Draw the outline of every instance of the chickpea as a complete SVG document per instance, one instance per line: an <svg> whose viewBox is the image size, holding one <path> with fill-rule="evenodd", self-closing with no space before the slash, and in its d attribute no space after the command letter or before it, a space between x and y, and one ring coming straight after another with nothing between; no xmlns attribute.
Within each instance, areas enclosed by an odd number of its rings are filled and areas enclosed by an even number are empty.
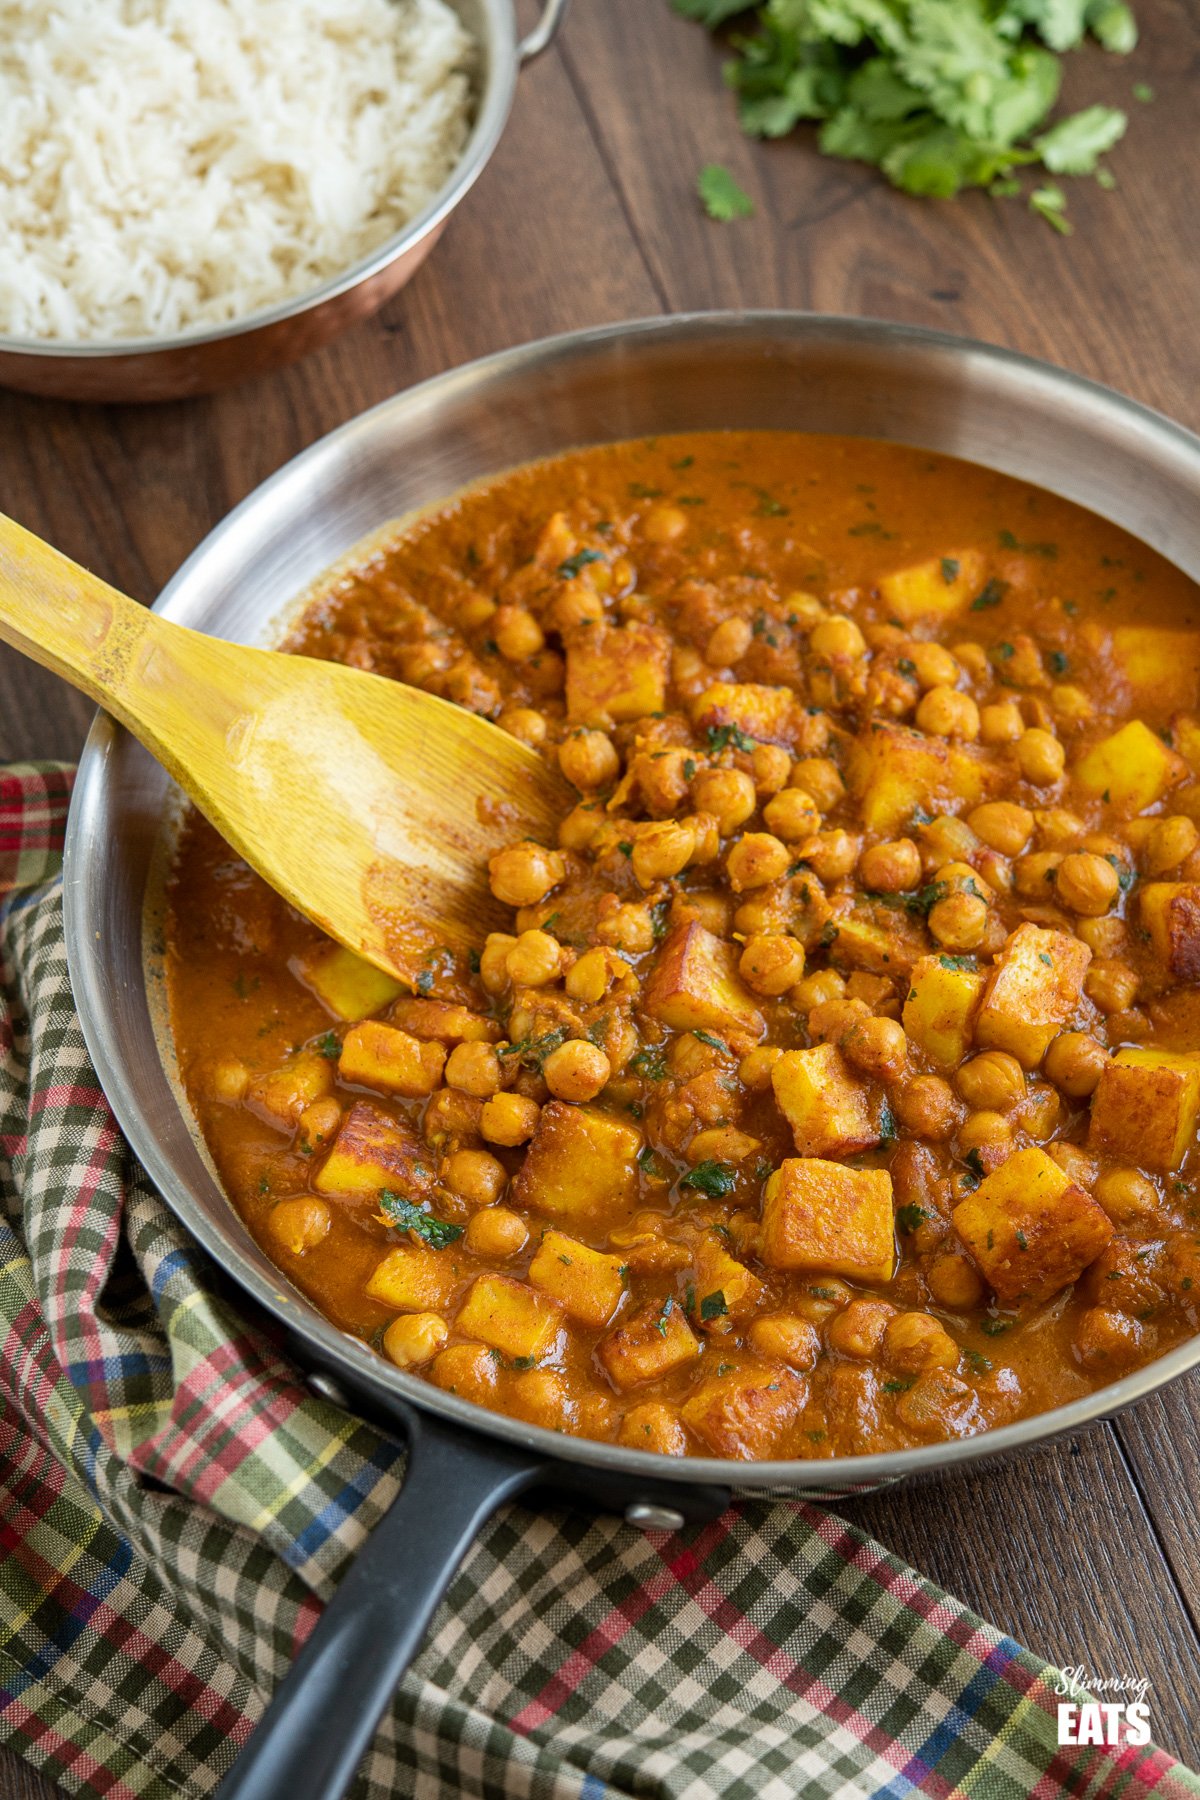
<svg viewBox="0 0 1200 1800"><path fill-rule="evenodd" d="M853 1298L846 1307L830 1319L825 1333L829 1347L842 1355L862 1360L871 1359L878 1351L890 1322L895 1316L895 1308L887 1302Z"/></svg>
<svg viewBox="0 0 1200 1800"><path fill-rule="evenodd" d="M1025 1075L1021 1066L1013 1056L1001 1051L989 1050L973 1057L959 1069L956 1079L959 1093L970 1107L997 1112L1007 1112L1024 1100L1026 1089Z"/></svg>
<svg viewBox="0 0 1200 1800"><path fill-rule="evenodd" d="M1043 1066L1047 1078L1071 1099L1085 1099L1093 1092L1108 1061L1108 1053L1094 1037L1085 1032L1071 1031L1058 1035L1051 1043L1045 1055Z"/></svg>
<svg viewBox="0 0 1200 1800"><path fill-rule="evenodd" d="M548 728L546 718L540 713L527 707L512 707L504 710L497 719L497 724L512 736L534 748L540 747L546 740Z"/></svg>
<svg viewBox="0 0 1200 1800"><path fill-rule="evenodd" d="M894 1019L877 1016L868 1018L855 1025L841 1042L841 1050L851 1064L873 1078L886 1082L894 1081L901 1075L907 1063L908 1041L902 1025Z"/></svg>
<svg viewBox="0 0 1200 1800"><path fill-rule="evenodd" d="M1094 713L1093 703L1084 690L1073 684L1058 684L1051 690L1050 699L1051 709L1055 719L1068 729L1088 723Z"/></svg>
<svg viewBox="0 0 1200 1800"><path fill-rule="evenodd" d="M490 1259L503 1259L517 1254L527 1241L528 1230L524 1220L518 1214L508 1209L494 1206L475 1213L468 1222L464 1240L466 1247L475 1255Z"/></svg>
<svg viewBox="0 0 1200 1800"><path fill-rule="evenodd" d="M603 731L589 729L578 731L569 736L558 746L558 758L561 771L567 781L580 790L589 791L603 787L615 781L620 769L620 758L609 737Z"/></svg>
<svg viewBox="0 0 1200 1800"><path fill-rule="evenodd" d="M765 833L751 832L743 835L729 850L726 868L731 887L736 894L780 880L785 876L792 860L788 847L776 836Z"/></svg>
<svg viewBox="0 0 1200 1800"><path fill-rule="evenodd" d="M205 1084L210 1098L227 1105L237 1105L242 1101L250 1085L251 1073L245 1062L233 1057L223 1057L215 1060L207 1069Z"/></svg>
<svg viewBox="0 0 1200 1800"><path fill-rule="evenodd" d="M1193 821L1184 815L1174 815L1155 821L1148 836L1143 855L1143 865L1149 875L1162 875L1175 868L1195 851L1200 843L1200 832Z"/></svg>
<svg viewBox="0 0 1200 1800"><path fill-rule="evenodd" d="M1054 786L1062 777L1065 763L1064 746L1048 731L1037 726L1025 730L1016 743L1016 754L1019 770L1025 780L1038 787Z"/></svg>
<svg viewBox="0 0 1200 1800"><path fill-rule="evenodd" d="M1065 859L1062 851L1046 851L1033 853L1020 857L1014 865L1014 879L1017 892L1027 898L1048 900L1053 898L1058 870Z"/></svg>
<svg viewBox="0 0 1200 1800"><path fill-rule="evenodd" d="M754 638L750 621L739 617L732 617L724 620L713 629L705 645L704 658L710 666L719 668L734 664L745 655Z"/></svg>
<svg viewBox="0 0 1200 1800"><path fill-rule="evenodd" d="M579 852L590 850L607 823L604 813L595 801L580 803L565 815L559 826L558 841L563 849Z"/></svg>
<svg viewBox="0 0 1200 1800"><path fill-rule="evenodd" d="M667 505L655 505L647 512L641 522L642 534L651 543L662 545L674 542L686 532L688 522L686 514L681 509Z"/></svg>
<svg viewBox="0 0 1200 1800"><path fill-rule="evenodd" d="M444 1078L447 1085L461 1092L481 1098L486 1098L498 1091L502 1084L500 1059L492 1046L482 1042L463 1042L451 1050L444 1069Z"/></svg>
<svg viewBox="0 0 1200 1800"><path fill-rule="evenodd" d="M561 1100L581 1102L596 1098L612 1075L609 1059L601 1049L586 1040L572 1039L552 1051L543 1063L543 1075L551 1094Z"/></svg>
<svg viewBox="0 0 1200 1800"><path fill-rule="evenodd" d="M1078 1319L1075 1333L1076 1355L1085 1368L1113 1372L1127 1369L1144 1356L1145 1327L1141 1321L1115 1309L1097 1306L1086 1309Z"/></svg>
<svg viewBox="0 0 1200 1800"><path fill-rule="evenodd" d="M975 682L984 683L990 680L991 672L987 654L982 645L968 640L951 646L952 653L969 679Z"/></svg>
<svg viewBox="0 0 1200 1800"><path fill-rule="evenodd" d="M923 1075L898 1087L892 1097L893 1108L900 1123L910 1135L938 1141L949 1138L955 1130L960 1114L960 1109L953 1090L943 1078L935 1075Z"/></svg>
<svg viewBox="0 0 1200 1800"><path fill-rule="evenodd" d="M503 604L498 607L491 621L490 634L504 660L516 663L527 661L543 649L545 642L544 634L538 622L530 612L521 607Z"/></svg>
<svg viewBox="0 0 1200 1800"><path fill-rule="evenodd" d="M844 782L836 763L827 758L812 757L798 761L792 768L789 780L791 784L808 792L821 813L829 811L843 799L846 791Z"/></svg>
<svg viewBox="0 0 1200 1800"><path fill-rule="evenodd" d="M1157 1190L1152 1181L1135 1168L1117 1167L1108 1170L1101 1174L1095 1183L1094 1194L1097 1201L1118 1227L1153 1220L1158 1213L1161 1204Z"/></svg>
<svg viewBox="0 0 1200 1800"><path fill-rule="evenodd" d="M833 615L817 624L812 630L809 641L810 649L818 656L836 660L858 660L866 654L866 642L862 632L853 620L839 615Z"/></svg>
<svg viewBox="0 0 1200 1800"><path fill-rule="evenodd" d="M636 830L631 861L635 877L644 889L679 873L686 867L696 848L696 832L688 822L666 819L641 825Z"/></svg>
<svg viewBox="0 0 1200 1800"><path fill-rule="evenodd" d="M1075 1185L1090 1189L1098 1178L1099 1168L1097 1160L1076 1145L1060 1140L1046 1146L1047 1152Z"/></svg>
<svg viewBox="0 0 1200 1800"><path fill-rule="evenodd" d="M916 1374L928 1368L951 1368L957 1365L960 1353L959 1348L940 1323L928 1314L912 1311L897 1314L886 1326L882 1347L882 1356L886 1365L903 1373Z"/></svg>
<svg viewBox="0 0 1200 1800"><path fill-rule="evenodd" d="M1018 741L1024 733L1025 726L1018 707L1012 700L985 705L980 711L980 737L986 745L997 746Z"/></svg>
<svg viewBox="0 0 1200 1800"><path fill-rule="evenodd" d="M483 986L489 993L496 994L502 993L508 985L509 979L507 964L508 953L516 946L517 939L514 935L503 933L489 933L481 953L479 973Z"/></svg>
<svg viewBox="0 0 1200 1800"><path fill-rule="evenodd" d="M794 1303L794 1312L812 1324L822 1324L853 1299L852 1290L838 1278L820 1275Z"/></svg>
<svg viewBox="0 0 1200 1800"><path fill-rule="evenodd" d="M916 723L921 730L931 735L974 741L979 735L981 726L979 710L974 700L968 695L952 687L940 686L930 689L922 698L916 711Z"/></svg>
<svg viewBox="0 0 1200 1800"><path fill-rule="evenodd" d="M752 935L748 940L739 960L739 973L754 992L767 997L775 997L785 993L798 982L804 972L805 954L802 944L788 935L765 933Z"/></svg>
<svg viewBox="0 0 1200 1800"><path fill-rule="evenodd" d="M903 838L873 845L862 851L858 865L858 878L866 889L884 893L900 893L916 887L920 881L922 870L921 856L917 846L911 839Z"/></svg>
<svg viewBox="0 0 1200 1800"><path fill-rule="evenodd" d="M463 1148L452 1152L446 1159L441 1172L441 1179L446 1188L469 1205L479 1207L492 1206L503 1191L508 1179L504 1165L487 1151Z"/></svg>
<svg viewBox="0 0 1200 1800"><path fill-rule="evenodd" d="M603 940L629 955L641 954L651 949L655 941L654 921L649 908L643 904L623 902L597 924L597 933Z"/></svg>
<svg viewBox="0 0 1200 1800"><path fill-rule="evenodd" d="M644 1401L630 1408L623 1417L618 1432L618 1442L625 1447L684 1457L687 1453L687 1433L676 1411L665 1403L658 1401Z"/></svg>
<svg viewBox="0 0 1200 1800"><path fill-rule="evenodd" d="M435 1313L414 1313L396 1317L383 1333L382 1351L394 1365L403 1368L418 1366L430 1361L446 1344L449 1334L445 1320Z"/></svg>
<svg viewBox="0 0 1200 1800"><path fill-rule="evenodd" d="M566 876L566 864L560 852L527 841L511 845L493 854L489 861L489 880L492 892L497 899L510 906L534 905L544 899Z"/></svg>
<svg viewBox="0 0 1200 1800"><path fill-rule="evenodd" d="M285 1251L295 1256L299 1256L322 1241L331 1229L332 1217L329 1206L316 1196L300 1195L278 1201L267 1216L267 1229L274 1242Z"/></svg>
<svg viewBox="0 0 1200 1800"><path fill-rule="evenodd" d="M1138 992L1139 982L1137 974L1126 964L1114 959L1097 959L1092 962L1085 979L1085 993L1104 1014L1124 1012L1131 1006Z"/></svg>
<svg viewBox="0 0 1200 1800"><path fill-rule="evenodd" d="M961 892L948 894L933 906L928 916L929 930L937 942L945 949L952 952L969 952L978 948L983 940L988 922L987 902L977 895Z"/></svg>
<svg viewBox="0 0 1200 1800"><path fill-rule="evenodd" d="M905 653L912 664L919 687L924 693L939 688L955 689L960 673L960 666L954 655L945 646L935 643L919 642L911 645Z"/></svg>
<svg viewBox="0 0 1200 1800"><path fill-rule="evenodd" d="M832 882L849 875L856 865L861 840L840 829L821 832L806 850L805 858L822 882Z"/></svg>
<svg viewBox="0 0 1200 1800"><path fill-rule="evenodd" d="M594 947L583 952L566 973L564 984L567 996L585 1004L596 1004L602 999L614 980L629 974L629 966L605 947Z"/></svg>
<svg viewBox="0 0 1200 1800"><path fill-rule="evenodd" d="M487 1141L503 1146L514 1147L528 1140L536 1128L541 1109L536 1102L519 1094L500 1092L485 1101L480 1118L480 1132Z"/></svg>
<svg viewBox="0 0 1200 1800"><path fill-rule="evenodd" d="M748 1342L754 1352L768 1359L781 1361L800 1371L809 1371L815 1366L821 1351L820 1339L814 1325L802 1318L786 1315L774 1315L756 1319L748 1329Z"/></svg>
<svg viewBox="0 0 1200 1800"><path fill-rule="evenodd" d="M828 969L812 973L798 983L791 996L791 1002L800 1012L807 1012L829 1001L844 998L846 991L845 979L834 970Z"/></svg>
<svg viewBox="0 0 1200 1800"><path fill-rule="evenodd" d="M975 1149L981 1152L1006 1153L1011 1146L1013 1134L1011 1122L1000 1112L989 1110L974 1111L961 1127L958 1135L960 1150L964 1155Z"/></svg>
<svg viewBox="0 0 1200 1800"><path fill-rule="evenodd" d="M462 1343L444 1348L434 1360L430 1370L430 1378L435 1385L478 1403L487 1404L496 1387L497 1367L494 1357L486 1346L476 1343Z"/></svg>
<svg viewBox="0 0 1200 1800"><path fill-rule="evenodd" d="M1034 821L1032 813L1024 807L1007 802L989 802L976 807L968 816L968 823L985 845L1007 857L1018 857L1026 847L1033 833Z"/></svg>
<svg viewBox="0 0 1200 1800"><path fill-rule="evenodd" d="M781 1048L773 1046L759 1046L747 1053L739 1065L738 1078L742 1086L753 1093L770 1090L773 1067L783 1053Z"/></svg>
<svg viewBox="0 0 1200 1800"><path fill-rule="evenodd" d="M966 876L971 877L970 860L981 848L980 841L965 821L948 815L942 815L919 828L923 867L940 871L942 865L956 861L967 865Z"/></svg>
<svg viewBox="0 0 1200 1800"><path fill-rule="evenodd" d="M709 768L700 770L692 783L691 794L694 805L715 819L722 837L732 836L753 814L759 802L753 779L742 770Z"/></svg>
<svg viewBox="0 0 1200 1800"><path fill-rule="evenodd" d="M799 842L813 835L820 827L820 814L813 798L802 787L790 786L768 801L763 810L764 820L770 830L787 843Z"/></svg>
<svg viewBox="0 0 1200 1800"><path fill-rule="evenodd" d="M1098 916L1107 912L1119 895L1120 890L1117 869L1104 857L1088 852L1075 852L1065 856L1058 868L1055 889L1058 900L1075 913L1086 916Z"/></svg>
<svg viewBox="0 0 1200 1800"><path fill-rule="evenodd" d="M299 1136L301 1144L307 1151L312 1152L331 1142L340 1127L342 1116L342 1106L334 1096L328 1095L314 1101L301 1112L299 1123Z"/></svg>
<svg viewBox="0 0 1200 1800"><path fill-rule="evenodd" d="M964 1310L977 1306L984 1296L984 1284L974 1267L964 1256L952 1251L939 1254L931 1264L927 1273L927 1281L931 1295L938 1304L954 1310Z"/></svg>
<svg viewBox="0 0 1200 1800"><path fill-rule="evenodd" d="M783 788L787 784L792 766L792 759L787 751L780 746L760 743L755 745L751 755L751 767L756 791L760 799L769 797Z"/></svg>
<svg viewBox="0 0 1200 1800"><path fill-rule="evenodd" d="M552 935L537 929L523 931L507 954L505 965L509 979L514 983L525 986L541 986L553 980L560 972L562 956L561 946Z"/></svg>

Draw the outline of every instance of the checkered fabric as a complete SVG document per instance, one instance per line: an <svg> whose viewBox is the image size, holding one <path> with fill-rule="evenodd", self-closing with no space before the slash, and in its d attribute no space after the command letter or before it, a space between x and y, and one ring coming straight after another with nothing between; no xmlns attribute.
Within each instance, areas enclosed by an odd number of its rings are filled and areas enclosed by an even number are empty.
<svg viewBox="0 0 1200 1800"><path fill-rule="evenodd" d="M0 981L0 1712L4 1741L73 1793L119 1796L205 1795L230 1764L347 1564L401 1485L398 1446L308 1395L274 1342L240 1318L236 1299L161 1203L120 1137L87 1057L67 982L57 855L71 779L62 767L23 765L0 775ZM459 1573L356 1783L363 1799L486 1800L786 1800L806 1796L909 1796L1200 1795L1200 1780L1155 1747L1059 1748L1053 1671L830 1514L807 1504L752 1502L677 1536L641 1536L612 1519L509 1509L490 1525Z"/></svg>

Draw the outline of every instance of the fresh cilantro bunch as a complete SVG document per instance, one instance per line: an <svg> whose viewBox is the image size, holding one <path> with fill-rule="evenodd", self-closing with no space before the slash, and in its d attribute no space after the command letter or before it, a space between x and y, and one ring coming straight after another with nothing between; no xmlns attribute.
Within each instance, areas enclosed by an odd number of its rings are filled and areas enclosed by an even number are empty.
<svg viewBox="0 0 1200 1800"><path fill-rule="evenodd" d="M1021 191L1017 171L1038 163L1051 174L1108 176L1099 160L1124 134L1127 116L1117 109L1096 104L1047 126L1061 84L1061 55L1091 36L1111 52L1126 53L1136 44L1136 22L1125 0L768 0L757 9L754 33L733 36L735 57L726 70L744 130L757 137L782 137L803 121L818 121L823 152L877 165L894 185L911 194L948 198L964 187L984 187L1000 195ZM715 29L749 10L742 0L671 0L676 11ZM1031 195L1031 203L1060 230L1068 228L1062 191L1050 184Z"/></svg>

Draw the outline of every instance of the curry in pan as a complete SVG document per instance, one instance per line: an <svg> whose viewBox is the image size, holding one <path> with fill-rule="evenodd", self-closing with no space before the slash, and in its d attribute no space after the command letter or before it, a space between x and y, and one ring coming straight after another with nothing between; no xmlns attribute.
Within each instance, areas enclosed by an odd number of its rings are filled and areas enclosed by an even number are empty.
<svg viewBox="0 0 1200 1800"><path fill-rule="evenodd" d="M1196 1129L1200 1103L1200 614L1193 585L1116 528L1027 486L945 458L876 442L717 432L586 450L498 478L410 524L310 606L288 647L412 682L486 715L556 760L570 788L556 842L513 841L491 858L490 886L513 916L466 961L435 950L408 991L318 935L196 819L185 829L169 901L169 983L182 1078L224 1183L251 1230L288 1276L340 1326L440 1387L542 1426L669 1454L768 1459L856 1454L975 1433L1087 1394L1200 1328Z"/></svg>

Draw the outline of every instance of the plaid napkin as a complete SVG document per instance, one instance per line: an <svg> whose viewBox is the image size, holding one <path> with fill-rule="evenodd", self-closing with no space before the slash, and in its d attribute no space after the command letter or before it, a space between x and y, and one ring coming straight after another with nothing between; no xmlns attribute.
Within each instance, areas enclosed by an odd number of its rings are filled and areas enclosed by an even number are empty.
<svg viewBox="0 0 1200 1800"><path fill-rule="evenodd" d="M117 1796L205 1795L229 1766L346 1566L400 1486L403 1454L393 1442L309 1395L273 1340L245 1322L216 1270L183 1234L122 1141L87 1058L67 983L58 866L70 771L25 764L0 773L0 983L0 1715L4 1741L73 1793ZM716 1523L671 1536L641 1536L613 1519L509 1509L489 1526L459 1575L356 1783L360 1796L550 1800L793 1800L793 1796L1118 1795L1200 1796L1200 1780L1155 1747L1059 1748L1055 1672L827 1512L803 1503L744 1502Z"/></svg>

